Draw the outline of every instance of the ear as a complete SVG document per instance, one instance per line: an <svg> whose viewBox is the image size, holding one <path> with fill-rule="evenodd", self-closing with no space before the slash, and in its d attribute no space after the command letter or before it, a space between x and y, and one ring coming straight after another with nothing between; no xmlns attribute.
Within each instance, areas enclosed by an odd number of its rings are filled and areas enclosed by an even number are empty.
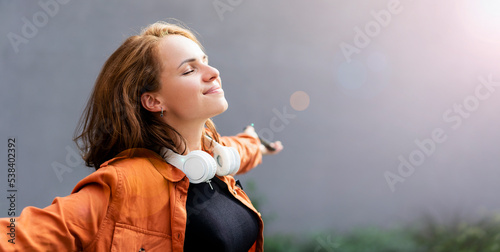
<svg viewBox="0 0 500 252"><path fill-rule="evenodd" d="M161 106L161 102L154 94L146 92L141 95L141 103L143 107L147 110L151 112L160 112L162 107Z"/></svg>

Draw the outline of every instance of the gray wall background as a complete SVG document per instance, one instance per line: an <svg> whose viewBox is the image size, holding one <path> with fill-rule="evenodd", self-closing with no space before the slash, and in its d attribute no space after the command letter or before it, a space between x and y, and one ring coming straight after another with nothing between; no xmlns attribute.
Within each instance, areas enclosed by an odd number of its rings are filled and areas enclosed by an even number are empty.
<svg viewBox="0 0 500 252"><path fill-rule="evenodd" d="M427 211L440 220L457 213L472 218L499 211L500 165L500 86L500 48L500 8L494 1L448 0L298 1L231 0L201 1L188 0L164 1L41 0L37 1L0 1L0 76L1 83L0 136L0 216L7 216L7 139L16 137L17 192L16 207L18 211L29 205L43 207L51 203L53 198L69 194L76 183L92 171L78 159L71 158L75 149L72 136L101 65L126 37L138 33L140 28L156 21L177 18L198 32L213 65L221 72L229 110L214 119L220 133L226 135L236 134L247 124L254 123L257 130L273 140L281 140L286 148L280 155L264 158L263 164L240 178L244 184L254 181L258 188L252 195L266 197L260 210L265 215L276 214L276 218L266 224L266 232L303 232L333 228L341 230L370 225L391 226L410 221ZM424 156L415 142L431 138L437 128L445 139ZM303 112L295 110L305 99L290 103L290 97L297 91L305 92L311 102ZM415 163L412 175L408 170L399 174L400 156ZM393 192L384 176L387 171L402 177L404 182L395 183ZM347 44L357 48L349 63L341 48ZM9 38L14 34L24 38L24 43L14 45ZM27 20L37 27L36 31L23 30ZM47 12L41 5L50 2L58 4ZM53 167L66 167L59 179ZM481 83L480 78L490 80L490 91ZM284 111L292 118L282 121L278 115ZM225 12L216 10L225 4Z"/></svg>

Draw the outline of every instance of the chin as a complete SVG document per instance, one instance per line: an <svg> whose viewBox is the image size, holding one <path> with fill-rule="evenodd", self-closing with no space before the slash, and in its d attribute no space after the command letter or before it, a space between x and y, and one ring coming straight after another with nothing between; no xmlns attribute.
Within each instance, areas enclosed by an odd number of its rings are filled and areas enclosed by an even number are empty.
<svg viewBox="0 0 500 252"><path fill-rule="evenodd" d="M218 115L223 113L224 112L228 109L228 104L226 100L224 98L223 101L218 102L217 104L213 104L209 106L210 110L209 114L209 118L214 117Z"/></svg>
<svg viewBox="0 0 500 252"><path fill-rule="evenodd" d="M226 100L224 98L224 102L221 104L219 113L217 114L220 114L224 112L228 109L228 104Z"/></svg>
<svg viewBox="0 0 500 252"><path fill-rule="evenodd" d="M224 98L224 103L223 107L224 107L223 111L221 113L227 110L228 108L228 103Z"/></svg>

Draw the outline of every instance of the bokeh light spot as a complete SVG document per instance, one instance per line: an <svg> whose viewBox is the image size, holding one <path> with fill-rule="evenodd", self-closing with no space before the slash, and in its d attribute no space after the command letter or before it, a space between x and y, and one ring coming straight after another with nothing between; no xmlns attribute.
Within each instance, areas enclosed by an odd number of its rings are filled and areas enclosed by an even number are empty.
<svg viewBox="0 0 500 252"><path fill-rule="evenodd" d="M297 91L293 93L290 98L290 104L294 110L298 111L302 111L308 108L308 107L310 103L310 98L308 94L306 92L302 91Z"/></svg>

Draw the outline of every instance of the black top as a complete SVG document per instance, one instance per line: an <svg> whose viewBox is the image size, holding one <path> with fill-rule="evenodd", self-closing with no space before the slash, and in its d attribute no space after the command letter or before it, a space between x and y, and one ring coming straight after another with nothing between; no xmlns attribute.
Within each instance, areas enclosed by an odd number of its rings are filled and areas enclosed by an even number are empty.
<svg viewBox="0 0 500 252"><path fill-rule="evenodd" d="M259 224L257 215L251 210L245 206L230 193L225 183L216 177L214 177L211 183L190 184L188 194L186 206L187 212L187 223L185 236L184 251L248 251L257 239L259 230Z"/></svg>

